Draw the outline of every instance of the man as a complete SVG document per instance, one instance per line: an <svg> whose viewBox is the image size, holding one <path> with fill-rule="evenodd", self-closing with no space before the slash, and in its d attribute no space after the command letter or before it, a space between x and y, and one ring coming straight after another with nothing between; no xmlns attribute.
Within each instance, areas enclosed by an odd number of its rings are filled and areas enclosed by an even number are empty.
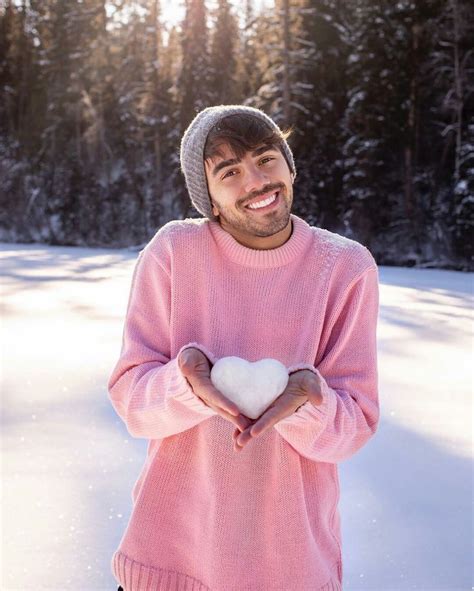
<svg viewBox="0 0 474 591"><path fill-rule="evenodd" d="M148 458L133 491L133 512L112 564L114 576L126 591L158 590L255 591L325 591L342 589L342 564L337 463L354 455L375 433L379 419L376 341L378 305L378 269L370 252L359 243L309 224L291 213L296 166L284 132L261 110L236 105L210 107L197 114L181 139L181 164L191 201L204 218L170 222L160 229L139 255L133 276L125 323L121 354L108 383L111 402L133 436L149 439ZM251 420L210 383L210 370L218 358L236 356L252 361L273 357L288 367L288 387L258 419Z"/></svg>

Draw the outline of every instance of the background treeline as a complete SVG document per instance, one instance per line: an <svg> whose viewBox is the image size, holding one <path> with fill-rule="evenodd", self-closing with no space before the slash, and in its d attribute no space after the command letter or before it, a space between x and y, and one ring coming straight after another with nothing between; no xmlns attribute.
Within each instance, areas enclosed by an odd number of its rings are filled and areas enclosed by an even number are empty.
<svg viewBox="0 0 474 591"><path fill-rule="evenodd" d="M420 265L462 269L473 268L472 228L474 193L474 5L468 0L279 0L258 12L253 2L186 0L183 21L173 28L164 23L159 0L0 0L0 240L114 247L143 244L168 220L200 215L190 207L179 165L179 144L182 133L197 111L211 104L242 103L263 108L282 128L295 127L290 140L298 167L294 212L309 222L354 238L369 247L380 264Z"/></svg>

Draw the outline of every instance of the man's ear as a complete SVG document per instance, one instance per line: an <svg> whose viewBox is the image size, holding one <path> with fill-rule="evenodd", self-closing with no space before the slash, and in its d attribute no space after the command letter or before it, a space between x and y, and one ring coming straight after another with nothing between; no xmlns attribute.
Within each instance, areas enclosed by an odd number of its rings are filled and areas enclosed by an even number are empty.
<svg viewBox="0 0 474 591"><path fill-rule="evenodd" d="M217 217L219 215L219 211L218 211L211 198L211 202L212 212L215 217Z"/></svg>

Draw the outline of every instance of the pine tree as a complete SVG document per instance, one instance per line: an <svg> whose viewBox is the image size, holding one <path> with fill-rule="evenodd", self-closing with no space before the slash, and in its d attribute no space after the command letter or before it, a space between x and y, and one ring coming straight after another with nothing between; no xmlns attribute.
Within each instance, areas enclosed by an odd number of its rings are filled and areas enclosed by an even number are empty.
<svg viewBox="0 0 474 591"><path fill-rule="evenodd" d="M169 129L169 115L172 107L168 84L164 77L163 69L164 55L160 20L160 4L158 0L150 0L150 4L145 21L145 51L144 89L141 106L141 120L144 137L144 163L146 163L145 196L147 215L147 234L155 231L160 222L165 188L165 169L167 169L167 155L169 151L169 143L168 139Z"/></svg>
<svg viewBox="0 0 474 591"><path fill-rule="evenodd" d="M0 103L0 129L20 141L23 151L27 146L31 132L30 125L32 121L28 114L29 106L29 93L28 82L37 76L33 57L34 51L32 40L27 34L28 23L28 14L26 2L24 0L18 7L12 2L7 2L3 14L0 14L0 83L3 99Z"/></svg>
<svg viewBox="0 0 474 591"><path fill-rule="evenodd" d="M215 22L213 29L211 40L210 63L210 77L211 101L215 104L235 104L237 100L236 63L235 51L238 38L238 27L235 16L232 14L228 0L218 0L218 4L215 15Z"/></svg>
<svg viewBox="0 0 474 591"><path fill-rule="evenodd" d="M474 34L474 10L469 2L461 0L448 0L435 23L432 34L435 41L435 49L431 55L427 70L435 81L435 109L438 134L437 143L440 143L439 160L436 167L436 200L432 204L439 213L445 233L452 236L452 245L455 255L464 259L468 265L473 263L474 249L472 237L474 222L474 80L474 52L472 41Z"/></svg>
<svg viewBox="0 0 474 591"><path fill-rule="evenodd" d="M212 103L212 97L210 83L209 45L207 21L207 12L204 0L186 0L186 12L182 25L182 61L178 84L179 89L180 115L180 130L182 134L197 112L208 106Z"/></svg>
<svg viewBox="0 0 474 591"><path fill-rule="evenodd" d="M245 103L252 100L258 89L261 76L261 72L256 49L260 42L256 33L256 25L260 15L255 15L254 10L253 0L246 0L243 24L238 40L239 47L238 54L241 58L237 61L236 70L237 85L238 87L236 94L240 97L239 102Z"/></svg>
<svg viewBox="0 0 474 591"><path fill-rule="evenodd" d="M28 32L31 27L31 20L26 2L7 2L0 10L0 212L0 231L4 239L15 241L24 219L36 197L36 193L30 195L30 184L31 178L29 160L38 150L39 123L33 100L37 98L37 88L39 73L32 36Z"/></svg>
<svg viewBox="0 0 474 591"><path fill-rule="evenodd" d="M343 174L342 140L343 132L342 122L347 104L347 60L351 49L348 25L351 15L350 8L343 2L335 0L302 0L294 10L295 22L292 28L293 33L292 72L293 79L292 90L293 121L296 127L293 142L300 161L300 182L305 188L306 198L301 208L301 213L318 224L336 231L346 232L343 220L342 178Z"/></svg>
<svg viewBox="0 0 474 591"><path fill-rule="evenodd" d="M282 12L278 4L275 5L275 13L261 12L257 20L253 38L259 42L255 46L255 52L261 74L259 86L255 96L251 102L253 106L263 109L268 114L280 125L284 128L285 124L283 121L284 111L282 100L283 92L282 76L283 66L282 23Z"/></svg>
<svg viewBox="0 0 474 591"><path fill-rule="evenodd" d="M349 58L351 68L349 100L344 122L346 128L344 189L346 198L346 221L356 236L365 231L374 237L371 243L374 253L386 252L387 262L400 255L400 245L404 245L405 263L412 264L427 255L426 246L430 241L424 195L430 192L430 178L424 174L420 159L423 152L420 136L422 106L426 113L428 105L424 102L426 82L421 74L431 47L428 27L440 4L435 0L420 5L408 1L393 3L383 0L362 0L357 3L356 17L352 26L353 50Z"/></svg>

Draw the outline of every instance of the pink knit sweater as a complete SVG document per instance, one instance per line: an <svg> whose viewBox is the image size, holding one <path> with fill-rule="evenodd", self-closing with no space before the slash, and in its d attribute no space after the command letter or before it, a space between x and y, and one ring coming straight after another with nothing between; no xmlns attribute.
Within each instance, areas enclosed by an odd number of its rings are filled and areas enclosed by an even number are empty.
<svg viewBox="0 0 474 591"><path fill-rule="evenodd" d="M337 463L353 456L376 431L379 415L377 377L376 332L378 309L378 270L372 255L362 244L311 225L292 214L293 230L290 239L278 249L256 250L242 246L216 222L203 219L170 222L160 229L139 255L133 276L120 355L108 383L111 402L132 436L149 440L147 459L132 492L134 510L112 562L113 574L126 591L330 591L342 589L341 543ZM191 390L176 364L179 351L191 344L200 348L213 363L223 356L237 356L253 361L269 357L281 361L290 372L307 367L323 376L323 405L315 406L310 402L235 453L232 438L235 427L202 402Z"/></svg>

